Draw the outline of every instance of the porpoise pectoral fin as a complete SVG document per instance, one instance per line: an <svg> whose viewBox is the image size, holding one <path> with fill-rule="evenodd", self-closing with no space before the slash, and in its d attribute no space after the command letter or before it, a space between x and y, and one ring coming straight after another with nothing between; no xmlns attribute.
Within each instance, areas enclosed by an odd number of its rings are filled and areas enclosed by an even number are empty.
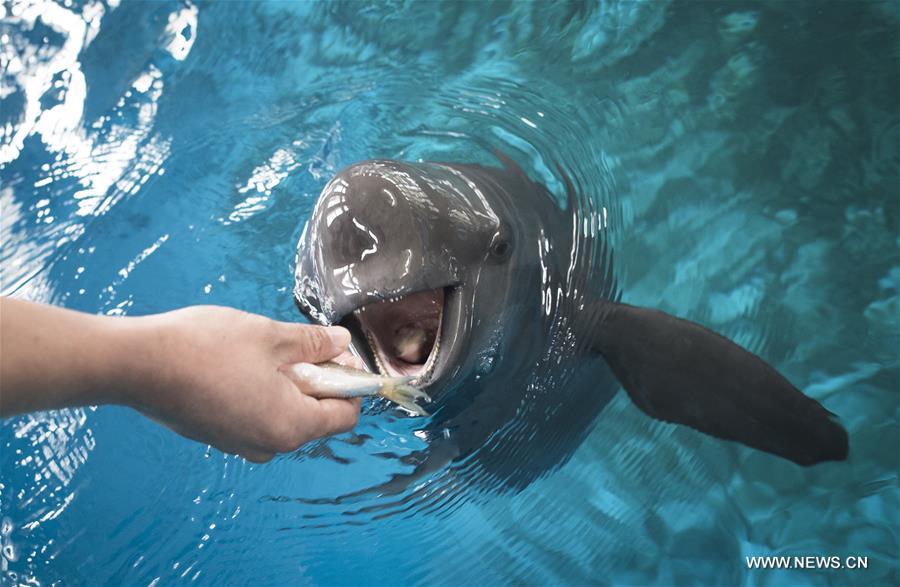
<svg viewBox="0 0 900 587"><path fill-rule="evenodd" d="M592 309L597 319L590 321L592 347L603 356L635 404L653 418L685 425L718 438L733 440L807 466L824 461L844 460L848 453L848 437L846 431L821 404L805 395L762 359L727 339L695 323L658 311L604 301Z"/></svg>

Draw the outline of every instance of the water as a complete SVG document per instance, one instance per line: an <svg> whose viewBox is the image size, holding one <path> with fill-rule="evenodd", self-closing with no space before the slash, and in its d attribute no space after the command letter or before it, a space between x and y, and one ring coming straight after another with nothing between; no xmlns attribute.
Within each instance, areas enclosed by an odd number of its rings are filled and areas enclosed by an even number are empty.
<svg viewBox="0 0 900 587"><path fill-rule="evenodd" d="M283 320L300 320L291 297L294 248L321 187L340 167L365 158L486 161L489 148L502 149L561 198L563 172L606 213L622 299L705 323L763 356L840 417L850 434L850 460L807 469L643 417L621 393L603 410L573 454L518 491L464 483L442 470L406 494L329 503L327 499L377 484L410 466L376 453L406 454L424 445L414 420L396 420L370 405L356 433L257 466L182 439L128 410L108 406L14 417L2 427L2 562L5 581L44 584L507 584L897 584L898 575L898 435L900 256L898 233L898 12L896 3L679 4L615 2L563 5L547 3L153 3L3 4L0 139L3 292L95 313L139 315L197 303L227 304ZM747 571L745 555L868 555L869 570Z"/></svg>

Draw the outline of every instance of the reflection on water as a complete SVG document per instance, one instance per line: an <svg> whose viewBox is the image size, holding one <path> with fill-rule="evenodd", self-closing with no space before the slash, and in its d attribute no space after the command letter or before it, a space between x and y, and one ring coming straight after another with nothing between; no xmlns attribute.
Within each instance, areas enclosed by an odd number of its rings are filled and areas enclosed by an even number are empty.
<svg viewBox="0 0 900 587"><path fill-rule="evenodd" d="M87 413L86 409L76 408L58 411L25 415L8 424L12 436L4 445L3 467L4 477L0 487L3 493L4 516L0 525L0 537L2 541L2 567L6 578L12 582L28 583L37 579L40 573L35 573L35 561L46 558L46 564L54 559L54 543L60 540L48 534L43 541L19 540L24 536L44 535L42 526L64 514L78 492L80 483L76 481L78 471L96 445L91 429L86 427ZM29 472L23 483L10 484L5 473L11 468ZM30 512L26 521L9 517L14 503L14 509ZM20 577L16 568L26 569Z"/></svg>
<svg viewBox="0 0 900 587"><path fill-rule="evenodd" d="M284 320L299 320L291 298L294 247L322 187L343 166L368 158L490 163L493 148L508 154L565 207L567 188L577 196L575 234L604 237L582 252L589 267L614 254L612 275L623 299L701 321L761 355L840 417L852 437L849 461L807 469L643 417L620 393L583 429L586 438L554 452L557 431L508 423L470 453L453 455L394 492L357 493L414 471L441 430L370 401L355 432L258 467L182 440L123 409L73 410L11 419L2 426L1 532L4 576L11 582L120 583L624 583L815 584L854 581L845 571L747 572L744 555L868 554L867 583L898 581L897 405L900 262L896 204L900 119L896 107L897 5L793 2L762 6L611 2L586 5L524 4L195 3L9 2L1 7L0 173L2 291L92 312L141 315L191 303L229 304ZM528 311L534 326L572 297L586 275L561 265ZM554 380L532 381L537 396L579 385L579 365L570 362ZM510 492L507 471L533 472ZM504 471L483 466L489 452Z"/></svg>

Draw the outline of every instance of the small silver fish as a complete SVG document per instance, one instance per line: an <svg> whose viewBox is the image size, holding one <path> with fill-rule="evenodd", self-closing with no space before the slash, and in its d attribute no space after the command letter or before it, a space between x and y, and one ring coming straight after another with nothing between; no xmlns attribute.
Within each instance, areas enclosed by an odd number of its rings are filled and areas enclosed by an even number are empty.
<svg viewBox="0 0 900 587"><path fill-rule="evenodd" d="M414 377L390 377L376 374L331 362L318 363L320 364L302 363L292 364L289 368L292 375L303 385L315 389L317 397L349 398L376 395L383 397L420 416L430 415L417 402L421 400L429 404L432 400L424 391L410 384Z"/></svg>

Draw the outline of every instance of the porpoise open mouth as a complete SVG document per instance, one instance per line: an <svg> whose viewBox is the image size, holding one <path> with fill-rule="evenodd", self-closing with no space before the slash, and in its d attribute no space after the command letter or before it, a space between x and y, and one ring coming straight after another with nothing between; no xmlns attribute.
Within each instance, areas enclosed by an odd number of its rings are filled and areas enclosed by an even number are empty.
<svg viewBox="0 0 900 587"><path fill-rule="evenodd" d="M441 330L444 311L445 287L412 293L372 303L355 310L353 314L369 347L376 366L382 374L393 376L413 376L414 383L425 384L433 373L441 346Z"/></svg>

